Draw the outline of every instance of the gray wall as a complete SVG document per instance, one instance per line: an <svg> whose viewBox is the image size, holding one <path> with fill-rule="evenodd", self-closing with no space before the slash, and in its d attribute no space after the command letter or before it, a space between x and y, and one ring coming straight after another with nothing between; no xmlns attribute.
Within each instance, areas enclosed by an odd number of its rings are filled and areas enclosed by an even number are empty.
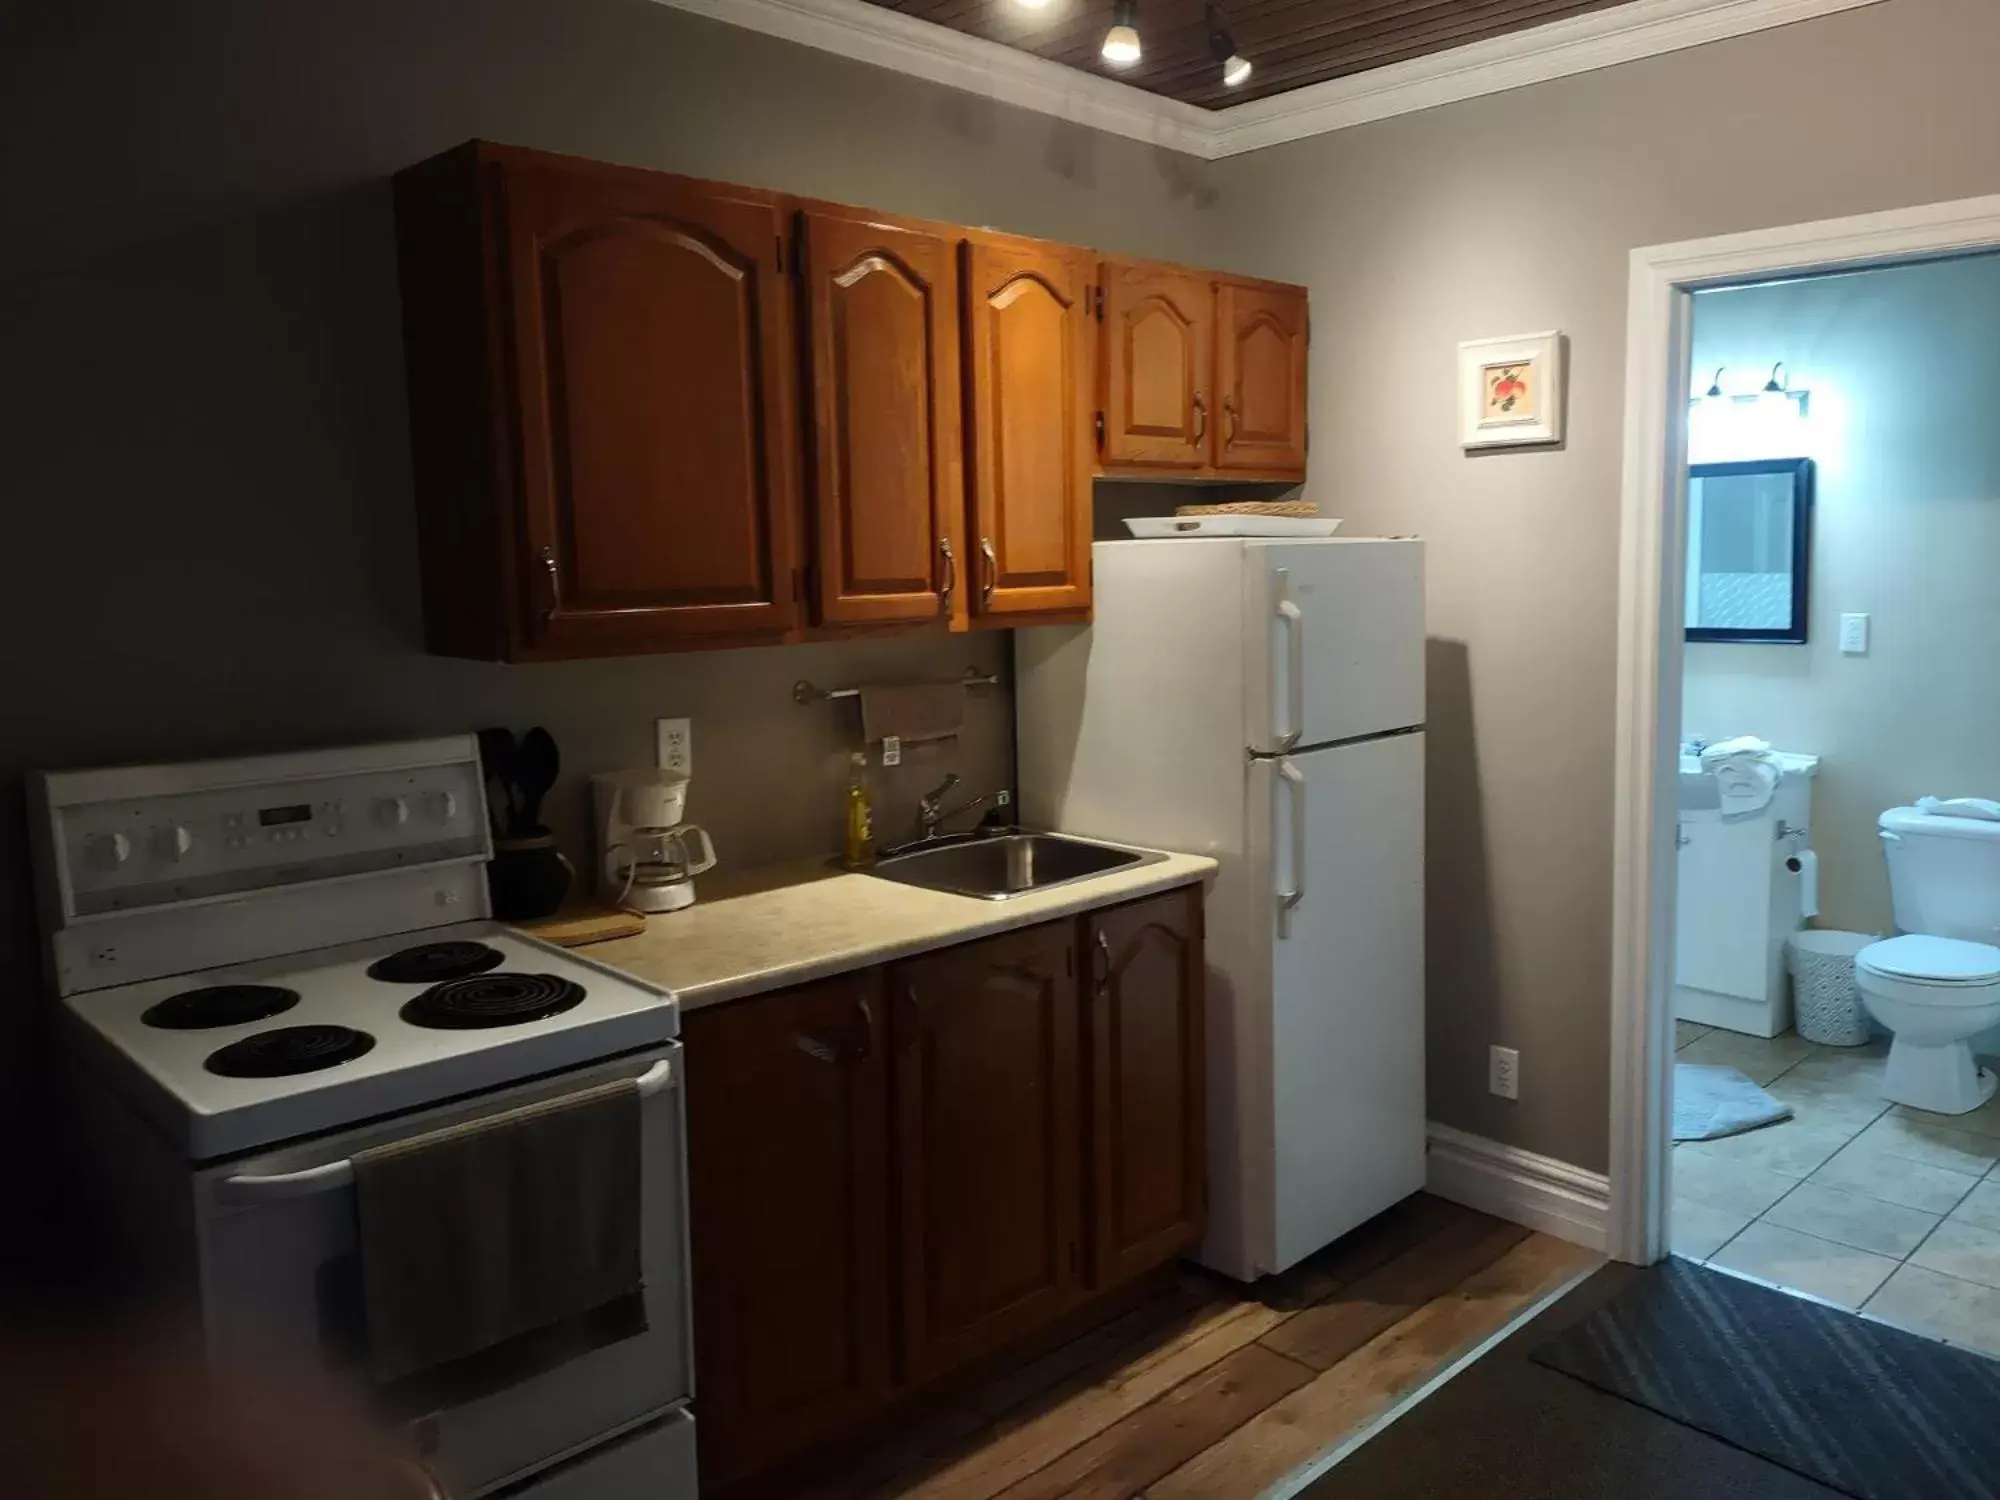
<svg viewBox="0 0 2000 1500"><path fill-rule="evenodd" d="M1875 823L1881 811L1926 794L2000 796L2000 698L1992 666L2000 657L2000 426L1992 418L2000 390L2000 255L1704 294L1696 299L1693 346L1700 387L1720 364L1753 389L1776 360L1786 361L1790 385L1809 391L1806 418L1729 434L1715 458L1809 457L1817 461L1809 642L1803 646L1688 645L1682 716L1687 732L1714 739L1750 732L1785 750L1824 757L1812 790L1814 843L1821 857L1821 927L1891 931L1890 892ZM1837 622L1844 611L1871 615L1871 648L1865 656L1840 654ZM1705 424L1697 419L1691 458L1704 460Z"/></svg>
<svg viewBox="0 0 2000 1500"><path fill-rule="evenodd" d="M1368 531L1421 531L1431 542L1430 1087L1434 1118L1591 1168L1606 1166L1608 1128L1608 963L1619 482L1628 251L1641 245L2000 190L2000 97L1990 67L2000 48L2000 11L1987 0L1891 0L1865 9L1304 141L1219 164L1218 256L1246 270L1309 283L1314 297L1311 496ZM1561 450L1464 456L1455 445L1455 343L1553 327L1570 337L1569 439ZM1510 1104L1486 1093L1488 1043L1521 1048L1521 1100Z"/></svg>
<svg viewBox="0 0 2000 1500"><path fill-rule="evenodd" d="M13 22L0 90L11 226L0 242L0 420L5 426L9 646L0 660L0 986L0 1102L20 1096L38 996L17 777L23 768L203 755L510 724L550 726L572 772L553 800L553 822L577 844L584 822L581 772L650 761L655 715L693 716L696 781L691 807L733 865L835 849L852 706L794 707L791 681L945 675L1002 664L1005 639L944 637L519 668L438 659L422 654L388 174L474 135L1158 255L1193 258L1206 195L1198 163L634 0L222 0L36 7ZM957 766L976 787L1012 774L1006 694L975 695ZM916 777L936 777L950 759L905 768L885 813L907 817Z"/></svg>

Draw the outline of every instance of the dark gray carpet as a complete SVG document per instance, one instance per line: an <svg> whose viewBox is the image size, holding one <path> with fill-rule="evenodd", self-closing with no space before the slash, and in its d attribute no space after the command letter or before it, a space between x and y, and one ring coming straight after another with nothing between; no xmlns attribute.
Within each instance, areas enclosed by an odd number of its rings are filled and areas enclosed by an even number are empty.
<svg viewBox="0 0 2000 1500"><path fill-rule="evenodd" d="M1839 1500L1839 1492L1530 1360L1530 1355L1553 1334L1587 1317L1647 1273L1630 1266L1610 1264L1352 1453L1304 1490L1300 1500L1652 1500Z"/></svg>
<svg viewBox="0 0 2000 1500"><path fill-rule="evenodd" d="M1862 1500L2000 1500L2000 1363L1831 1308L1676 1259L1648 1269L1616 1298L1534 1350L1532 1359Z"/></svg>

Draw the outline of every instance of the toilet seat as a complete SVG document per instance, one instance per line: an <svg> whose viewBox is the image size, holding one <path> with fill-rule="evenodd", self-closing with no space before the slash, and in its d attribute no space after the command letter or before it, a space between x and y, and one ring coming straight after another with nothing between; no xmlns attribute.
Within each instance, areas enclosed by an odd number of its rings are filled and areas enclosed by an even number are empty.
<svg viewBox="0 0 2000 1500"><path fill-rule="evenodd" d="M2000 984L2000 946L1922 934L1910 934L1871 944L1856 956L1857 972L1879 981L1906 1000L1935 1005L1985 1003L1985 993Z"/></svg>

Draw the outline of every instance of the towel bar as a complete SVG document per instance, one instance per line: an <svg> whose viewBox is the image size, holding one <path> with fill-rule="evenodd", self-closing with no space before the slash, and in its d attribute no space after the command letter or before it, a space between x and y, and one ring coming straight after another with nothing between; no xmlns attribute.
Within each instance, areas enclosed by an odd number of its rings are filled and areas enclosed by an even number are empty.
<svg viewBox="0 0 2000 1500"><path fill-rule="evenodd" d="M862 689L858 686L829 689L821 688L802 678L794 683L792 693L794 702L802 706L829 700L857 698ZM981 674L969 667L957 683L967 687L996 686L1001 679L995 674Z"/></svg>

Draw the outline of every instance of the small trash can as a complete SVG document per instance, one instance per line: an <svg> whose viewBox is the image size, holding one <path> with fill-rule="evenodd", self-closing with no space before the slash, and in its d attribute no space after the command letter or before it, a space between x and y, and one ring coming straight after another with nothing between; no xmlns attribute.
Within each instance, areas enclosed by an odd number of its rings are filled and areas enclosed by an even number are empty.
<svg viewBox="0 0 2000 1500"><path fill-rule="evenodd" d="M1855 1046L1866 1042L1870 1035L1869 1021L1854 978L1856 954L1880 939L1870 934L1830 930L1811 930L1794 933L1787 942L1795 1003L1795 1028L1802 1038L1822 1045Z"/></svg>

